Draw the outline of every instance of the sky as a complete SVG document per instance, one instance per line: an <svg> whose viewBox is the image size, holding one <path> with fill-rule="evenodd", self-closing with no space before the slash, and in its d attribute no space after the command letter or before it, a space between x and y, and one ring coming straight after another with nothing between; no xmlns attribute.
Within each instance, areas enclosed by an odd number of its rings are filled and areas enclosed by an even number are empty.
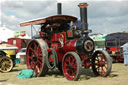
<svg viewBox="0 0 128 85"><path fill-rule="evenodd" d="M24 30L26 30L30 35L31 33L31 27L29 26L20 28L20 23L32 20L43 18L49 16L56 15L57 13L57 8L56 6L57 2L61 2L62 4L62 14L67 15L71 15L77 17L79 20L80 18L80 13L78 5L80 3L85 2L89 4L88 9L88 28L92 30L92 33L98 33L107 34L117 32L121 32L125 31L128 32L128 0L1 0L0 3L0 24L2 24L2 23L8 28L15 31Z"/></svg>

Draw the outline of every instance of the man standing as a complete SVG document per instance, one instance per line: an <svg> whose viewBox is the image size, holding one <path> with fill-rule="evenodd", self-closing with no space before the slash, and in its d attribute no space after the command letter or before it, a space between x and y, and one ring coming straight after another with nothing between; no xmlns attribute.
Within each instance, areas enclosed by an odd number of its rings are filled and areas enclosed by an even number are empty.
<svg viewBox="0 0 128 85"><path fill-rule="evenodd" d="M128 42L124 44L123 47L124 60L124 65L127 66L128 66Z"/></svg>

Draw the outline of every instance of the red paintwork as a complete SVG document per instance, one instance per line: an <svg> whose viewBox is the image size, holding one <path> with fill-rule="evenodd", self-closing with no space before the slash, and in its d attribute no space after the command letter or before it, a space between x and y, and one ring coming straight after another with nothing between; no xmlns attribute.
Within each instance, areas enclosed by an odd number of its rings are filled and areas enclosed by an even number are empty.
<svg viewBox="0 0 128 85"><path fill-rule="evenodd" d="M22 48L26 48L28 43L30 40L31 39L26 39L14 38L9 38L8 40L8 44L13 45L19 48L15 51L17 52Z"/></svg>
<svg viewBox="0 0 128 85"><path fill-rule="evenodd" d="M66 40L66 32L61 32L63 33L56 33L52 35L51 40L52 44L51 42L51 48L54 48L55 46L57 54L59 62L62 62L63 57L66 52L72 51L76 51L75 44L78 39L70 40L71 41ZM63 42L63 46L60 42L61 39Z"/></svg>
<svg viewBox="0 0 128 85"><path fill-rule="evenodd" d="M83 67L87 69L88 68L91 66L91 62L89 58L88 60L88 55L84 54L85 55L80 55L81 60L82 64Z"/></svg>
<svg viewBox="0 0 128 85"><path fill-rule="evenodd" d="M117 56L116 59L118 61L123 62L124 60L124 58L122 58L119 56Z"/></svg>
<svg viewBox="0 0 128 85"><path fill-rule="evenodd" d="M52 35L51 40L52 44L51 42L51 48L47 50L49 51L47 52L51 52L52 50L52 48L56 47L56 52L58 57L58 61L61 63L65 53L73 51L73 52L77 52L76 49L75 45L76 47L76 43L78 39L77 38L69 41L67 40L66 39L66 33L64 32L60 33L57 33ZM89 68L91 66L90 59L88 59L88 55L86 54L82 55L79 55L82 61L82 66L84 66L84 68ZM59 39L61 38L61 35L63 35L63 38L64 44L62 48L60 41L59 43Z"/></svg>
<svg viewBox="0 0 128 85"><path fill-rule="evenodd" d="M26 37L26 31L20 31L20 36L24 37L25 35Z"/></svg>
<svg viewBox="0 0 128 85"><path fill-rule="evenodd" d="M54 58L51 57L55 55L51 54L49 56L49 60L50 62L54 62Z"/></svg>
<svg viewBox="0 0 128 85"><path fill-rule="evenodd" d="M75 51L76 53L76 50L75 45L78 39L70 40L71 41L66 40L66 32L63 32L59 33L55 33L51 36L51 40L45 40L48 44L50 48L49 47L48 52L51 52L53 50L51 49L55 47L56 48L56 52L58 57L59 62L62 62L63 57L65 53L71 51ZM40 38L43 39L43 37L42 36L46 34L42 32L38 32L40 33ZM60 42L60 40L63 41L63 46ZM48 43L52 42L51 43L51 44Z"/></svg>
<svg viewBox="0 0 128 85"><path fill-rule="evenodd" d="M36 44L38 43L34 41L32 42L30 42L30 43L27 50L28 53L25 55L28 57L26 57L28 61L26 62L28 69L34 69L34 73L35 72L37 76L39 75L42 69L42 62L41 61L43 60L42 57L43 59L42 55L42 51L39 45L40 44ZM36 56L38 57L33 57ZM32 47L33 47L33 48L32 49ZM32 53L33 52L35 53ZM36 68L36 69L35 70L35 68Z"/></svg>
<svg viewBox="0 0 128 85"><path fill-rule="evenodd" d="M99 73L99 76L101 76L101 77L104 76L104 74L106 74L106 71L108 67L107 62L105 62L106 61L106 57L103 55L100 56L100 59L97 57L98 62L96 64L97 65L97 68L96 68ZM98 59L99 59L99 60Z"/></svg>
<svg viewBox="0 0 128 85"><path fill-rule="evenodd" d="M68 36L70 37L71 36L71 32L68 32Z"/></svg>
<svg viewBox="0 0 128 85"><path fill-rule="evenodd" d="M44 39L43 38L43 36L47 34L43 32L39 32L40 38Z"/></svg>
<svg viewBox="0 0 128 85"><path fill-rule="evenodd" d="M51 36L51 40L49 41L50 40L46 40L47 43L51 42L50 46L48 43L49 47L52 47L48 49L48 52L52 52L52 50L55 46L56 49L56 52L58 57L58 61L61 63L65 54L66 53L71 51L76 52L77 52L76 49L76 43L78 39L78 38L71 40L70 41L66 40L66 32L62 32L60 33L56 33ZM84 68L89 68L91 66L90 59L88 59L88 55L84 54L85 55L79 55L82 61L82 66L83 64ZM63 42L63 47L62 44L60 42L60 40L61 38ZM49 55L50 61L53 61L52 58L51 59ZM40 33L41 36L45 34L41 33Z"/></svg>
<svg viewBox="0 0 128 85"><path fill-rule="evenodd" d="M49 48L47 51L50 52L52 52L52 49Z"/></svg>
<svg viewBox="0 0 128 85"><path fill-rule="evenodd" d="M119 51L121 49L117 48L110 48L110 51Z"/></svg>
<svg viewBox="0 0 128 85"><path fill-rule="evenodd" d="M123 60L125 59L120 56L110 56L117 61L121 62L125 61Z"/></svg>
<svg viewBox="0 0 128 85"><path fill-rule="evenodd" d="M66 43L66 33L64 32L60 33L57 33L53 34L51 38L51 42L57 41L57 42L61 40L59 39L63 39L64 43Z"/></svg>
<svg viewBox="0 0 128 85"><path fill-rule="evenodd" d="M77 68L77 64L75 63L77 63L75 58L73 58L75 57L71 55L67 55L64 60L64 62L63 69L65 70L63 70L67 79L70 80L74 80L76 78L77 72L78 71ZM72 61L71 62L71 60L72 60ZM68 63L67 64L67 62L68 62ZM69 64L70 64L70 65L69 66Z"/></svg>
<svg viewBox="0 0 128 85"><path fill-rule="evenodd" d="M123 56L120 55L120 56L115 53L116 54L112 54L112 52L119 52L120 50L120 48L110 48L105 50L111 53L110 54L114 55L110 57L112 57L117 61L123 62L124 61Z"/></svg>
<svg viewBox="0 0 128 85"><path fill-rule="evenodd" d="M74 39L74 40L67 41L64 46L63 48L64 52L73 51L77 52L76 51L76 50L75 46L78 39Z"/></svg>

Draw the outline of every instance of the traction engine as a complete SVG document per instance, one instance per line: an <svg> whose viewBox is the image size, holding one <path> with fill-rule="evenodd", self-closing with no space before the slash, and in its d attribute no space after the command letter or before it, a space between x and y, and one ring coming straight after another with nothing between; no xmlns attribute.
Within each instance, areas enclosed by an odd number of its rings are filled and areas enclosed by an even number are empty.
<svg viewBox="0 0 128 85"><path fill-rule="evenodd" d="M54 16L52 16L45 18L27 22L23 23L20 24L21 27L32 25L41 25L41 30L39 33L40 36L38 38L32 39L29 43L27 47L26 57L26 61L28 69L33 69L36 74L36 76L45 76L50 68L50 70L52 70L56 68L58 68L64 75L68 80L77 80L79 79L81 74L82 74L83 69L87 69L91 67L93 71L96 76L100 76L105 77L109 75L111 70L112 64L111 58L110 57L106 51L100 50L95 51L94 41L88 36L88 34L90 31L89 29L88 31L87 16L87 10L88 4L86 3L81 3L77 6L80 8L81 24L81 28L80 29L77 25L77 18L73 16L66 15L62 15L61 12L61 3L58 3L58 14Z"/></svg>

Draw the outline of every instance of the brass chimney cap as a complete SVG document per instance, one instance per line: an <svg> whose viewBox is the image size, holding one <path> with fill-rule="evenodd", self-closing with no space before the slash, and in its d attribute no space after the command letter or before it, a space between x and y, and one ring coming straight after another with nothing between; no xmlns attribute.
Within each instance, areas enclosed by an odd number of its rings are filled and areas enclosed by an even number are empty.
<svg viewBox="0 0 128 85"><path fill-rule="evenodd" d="M78 6L81 8L87 8L88 6L88 4L86 3L80 3Z"/></svg>

